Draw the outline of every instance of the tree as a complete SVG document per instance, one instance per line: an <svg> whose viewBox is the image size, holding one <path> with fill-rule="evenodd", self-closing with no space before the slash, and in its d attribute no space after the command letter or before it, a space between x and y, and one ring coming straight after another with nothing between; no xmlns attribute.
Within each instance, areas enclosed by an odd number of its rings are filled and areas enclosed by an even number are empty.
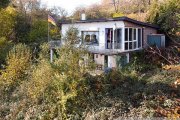
<svg viewBox="0 0 180 120"><path fill-rule="evenodd" d="M47 37L48 33L47 34L48 30L48 25L46 20L38 20L34 21L32 25L31 30L29 33L28 39L30 40L26 42L33 42L40 43L46 41L47 41Z"/></svg>
<svg viewBox="0 0 180 120"><path fill-rule="evenodd" d="M11 41L14 37L14 28L16 21L15 22L16 13L15 9L11 7L8 7L0 9L0 65L4 63L5 63L5 59L8 52L11 47L11 44L10 39Z"/></svg>
<svg viewBox="0 0 180 120"><path fill-rule="evenodd" d="M31 18L30 17L26 15L19 12L17 15L16 19L15 30L15 34L16 38L15 38L17 42L26 43L28 39L28 35L31 29L31 25L32 27L30 20L27 18Z"/></svg>
<svg viewBox="0 0 180 120"><path fill-rule="evenodd" d="M81 14L85 12L84 11L87 9L83 7L77 7L75 11L73 13L71 17L72 20L80 20L81 18Z"/></svg>
<svg viewBox="0 0 180 120"><path fill-rule="evenodd" d="M1 0L0 3L0 9L6 7L7 7L8 3L9 5L10 0Z"/></svg>
<svg viewBox="0 0 180 120"><path fill-rule="evenodd" d="M17 13L15 29L16 40L17 42L28 43L28 44L33 43L40 43L44 41L47 41L48 27L47 24L48 24L47 19L48 13L47 9L41 6L41 2L38 0L18 0L11 3L15 6Z"/></svg>
<svg viewBox="0 0 180 120"><path fill-rule="evenodd" d="M93 5L92 5L87 8L80 7L76 9L76 10L71 17L75 20L80 20L81 18L81 14L84 13L86 14L86 18L89 19L97 19L108 18L110 17L112 12L110 11L109 11L100 5L96 4L95 4Z"/></svg>
<svg viewBox="0 0 180 120"><path fill-rule="evenodd" d="M157 0L152 4L151 10L150 8L149 14L148 21L155 24L159 25L162 31L163 31L167 34L170 35L174 35L178 32L180 31L180 1L178 0L168 0L162 4L163 3L158 3Z"/></svg>
<svg viewBox="0 0 180 120"><path fill-rule="evenodd" d="M119 6L120 0L112 0L112 3L114 7L116 13L120 12L119 11Z"/></svg>
<svg viewBox="0 0 180 120"><path fill-rule="evenodd" d="M5 64L6 62L5 63L6 57L13 44L11 43L13 42L7 41L8 40L4 37L1 37L0 40L0 69L4 66L1 66L1 64Z"/></svg>
<svg viewBox="0 0 180 120"><path fill-rule="evenodd" d="M68 13L67 12L66 10L60 7L53 7L50 11L52 16L55 18L60 20L61 21L68 19L67 18Z"/></svg>
<svg viewBox="0 0 180 120"><path fill-rule="evenodd" d="M0 32L1 30L0 34L0 38L2 37L11 38L12 33L13 34L15 23L16 12L14 8L10 7L6 7L8 8L2 9L0 11Z"/></svg>

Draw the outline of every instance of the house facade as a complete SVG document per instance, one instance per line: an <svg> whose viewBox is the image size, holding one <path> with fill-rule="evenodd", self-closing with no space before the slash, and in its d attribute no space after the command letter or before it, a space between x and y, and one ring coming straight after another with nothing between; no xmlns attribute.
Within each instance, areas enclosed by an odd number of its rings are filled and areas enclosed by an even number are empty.
<svg viewBox="0 0 180 120"><path fill-rule="evenodd" d="M62 35L65 35L68 29L72 27L77 28L79 31L79 35L82 39L79 43L79 44L83 44L87 46L88 51L93 54L93 58L96 63L103 66L104 69L106 67L111 68L115 68L123 65L129 62L130 57L129 53L135 51L140 50L146 47L147 47L147 36L153 34L157 34L157 31L158 27L150 24L138 21L125 17L118 17L120 18L109 19L87 20L82 20L74 22L66 22L62 23Z"/></svg>

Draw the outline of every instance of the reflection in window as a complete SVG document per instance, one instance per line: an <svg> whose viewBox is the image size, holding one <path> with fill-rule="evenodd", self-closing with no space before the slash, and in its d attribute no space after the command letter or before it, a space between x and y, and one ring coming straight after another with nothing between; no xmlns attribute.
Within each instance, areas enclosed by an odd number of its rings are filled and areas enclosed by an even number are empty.
<svg viewBox="0 0 180 120"><path fill-rule="evenodd" d="M133 45L134 45L134 49L138 48L137 47L137 42L135 41Z"/></svg>
<svg viewBox="0 0 180 120"><path fill-rule="evenodd" d="M128 47L128 43L129 42L125 43L125 50L126 50L130 49Z"/></svg>
<svg viewBox="0 0 180 120"><path fill-rule="evenodd" d="M82 38L84 43L88 45L95 44L100 44L98 42L99 32L94 31L96 32L87 31L83 31L82 34Z"/></svg>
<svg viewBox="0 0 180 120"><path fill-rule="evenodd" d="M132 28L129 28L129 41L132 41Z"/></svg>
<svg viewBox="0 0 180 120"><path fill-rule="evenodd" d="M128 41L128 28L125 28L125 41Z"/></svg>
<svg viewBox="0 0 180 120"><path fill-rule="evenodd" d="M90 35L86 35L85 38L85 42L90 42Z"/></svg>
<svg viewBox="0 0 180 120"><path fill-rule="evenodd" d="M115 49L121 49L122 47L121 42L122 44L122 30L123 29L119 28L115 30L115 34L114 38L115 36L114 45Z"/></svg>
<svg viewBox="0 0 180 120"><path fill-rule="evenodd" d="M134 42L129 42L129 48L130 50L133 49L133 45L131 44Z"/></svg>
<svg viewBox="0 0 180 120"><path fill-rule="evenodd" d="M133 40L136 40L136 29L134 29L133 32Z"/></svg>
<svg viewBox="0 0 180 120"><path fill-rule="evenodd" d="M94 43L98 43L97 38L98 37L94 34L92 34L91 37L91 42Z"/></svg>

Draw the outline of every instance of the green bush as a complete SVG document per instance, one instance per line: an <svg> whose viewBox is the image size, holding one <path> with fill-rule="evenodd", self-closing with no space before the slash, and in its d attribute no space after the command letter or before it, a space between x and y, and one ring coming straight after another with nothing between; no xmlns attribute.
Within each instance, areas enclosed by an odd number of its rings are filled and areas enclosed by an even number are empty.
<svg viewBox="0 0 180 120"><path fill-rule="evenodd" d="M9 51L12 46L12 43L8 41L7 41L5 37L1 37L0 40L0 65L3 64L5 64L5 60ZM3 66L0 66L0 70L1 68Z"/></svg>
<svg viewBox="0 0 180 120"><path fill-rule="evenodd" d="M34 21L31 29L29 33L29 37L27 38L29 38L29 42L32 43L33 42L38 43L42 43L46 41L47 41L47 36L48 38L47 34L48 28L47 21L41 20L38 20Z"/></svg>
<svg viewBox="0 0 180 120"><path fill-rule="evenodd" d="M12 35L15 25L16 21L15 20L16 14L16 10L12 7L6 7L8 8L0 9L0 32L1 30L0 35L0 39L1 37L10 38L11 34Z"/></svg>
<svg viewBox="0 0 180 120"><path fill-rule="evenodd" d="M5 90L10 90L14 87L21 83L21 81L28 79L26 77L31 66L31 51L27 46L22 44L17 44L19 45L16 45L10 50L8 55L6 59L6 66L4 71L3 69L1 74L0 79L1 88Z"/></svg>

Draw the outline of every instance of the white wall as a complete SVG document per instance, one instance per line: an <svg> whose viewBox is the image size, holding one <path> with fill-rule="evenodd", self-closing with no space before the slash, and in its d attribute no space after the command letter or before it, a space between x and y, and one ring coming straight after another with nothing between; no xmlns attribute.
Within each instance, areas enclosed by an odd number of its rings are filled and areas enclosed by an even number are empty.
<svg viewBox="0 0 180 120"><path fill-rule="evenodd" d="M104 66L104 55L98 54L94 54L94 60L96 64L99 64ZM98 56L97 58L95 57Z"/></svg>
<svg viewBox="0 0 180 120"><path fill-rule="evenodd" d="M111 68L116 68L117 64L116 66L116 55L111 55L113 56L108 56L108 67Z"/></svg>
<svg viewBox="0 0 180 120"><path fill-rule="evenodd" d="M94 60L96 64L99 64L104 66L105 60L104 56L105 57L106 56L99 54L94 54ZM113 56L108 56L108 67L111 68L118 66L116 64L116 55L111 55ZM98 56L97 58L95 57Z"/></svg>
<svg viewBox="0 0 180 120"><path fill-rule="evenodd" d="M116 28L123 28L125 26L123 21L113 21L111 22L99 22L87 23L83 23L67 24L62 24L62 33L63 37L65 35L67 30L71 27L73 27L78 28L78 29L80 32L79 36L80 34L81 36L81 31L99 31L99 46L94 46L99 48L101 49L105 49L105 28L113 28L113 27L116 23Z"/></svg>
<svg viewBox="0 0 180 120"><path fill-rule="evenodd" d="M104 66L105 61L104 57L106 56L99 54L95 54L94 55L94 60L96 64L99 64ZM116 55L111 55L113 56L108 56L108 67L110 68L117 67L116 62ZM97 59L96 57L98 55Z"/></svg>

